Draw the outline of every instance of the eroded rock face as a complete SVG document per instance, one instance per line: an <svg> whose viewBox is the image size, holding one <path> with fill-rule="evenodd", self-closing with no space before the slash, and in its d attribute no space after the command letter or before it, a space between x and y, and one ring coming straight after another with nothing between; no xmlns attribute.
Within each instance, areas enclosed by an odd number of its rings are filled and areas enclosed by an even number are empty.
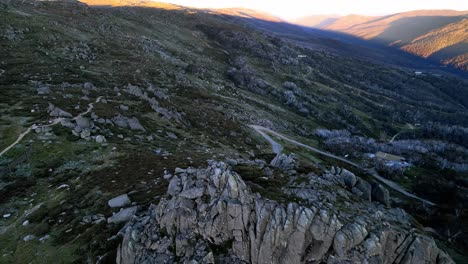
<svg viewBox="0 0 468 264"><path fill-rule="evenodd" d="M254 194L238 174L232 171L229 165L222 162L210 162L206 169L178 169L171 179L167 195L160 200L159 204L150 206L149 210L138 217L134 217L121 232L124 239L117 252L117 263L176 263L227 263L317 263L321 262L334 263L453 263L446 253L438 249L433 239L417 233L404 218L410 218L405 212L387 210L381 205L371 213L351 215L346 219L340 219L335 205L318 201L300 205L296 203L281 204Z"/></svg>

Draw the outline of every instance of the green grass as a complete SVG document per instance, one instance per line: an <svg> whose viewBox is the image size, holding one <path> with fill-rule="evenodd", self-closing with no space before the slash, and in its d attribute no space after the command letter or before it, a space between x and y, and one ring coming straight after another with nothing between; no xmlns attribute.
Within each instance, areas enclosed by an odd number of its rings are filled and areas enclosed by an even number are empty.
<svg viewBox="0 0 468 264"><path fill-rule="evenodd" d="M15 232L8 232L2 235L3 239L0 239L2 246L0 253L3 257L0 257L0 263L71 263L80 258L76 253L79 245L72 244L68 244L61 246L54 245L50 240L43 243L36 241L30 241L26 242L21 239L29 233L24 230L19 230Z"/></svg>
<svg viewBox="0 0 468 264"><path fill-rule="evenodd" d="M3 127L4 128L0 130L0 150L2 150L11 145L24 130L23 127L16 125L9 125L11 126Z"/></svg>

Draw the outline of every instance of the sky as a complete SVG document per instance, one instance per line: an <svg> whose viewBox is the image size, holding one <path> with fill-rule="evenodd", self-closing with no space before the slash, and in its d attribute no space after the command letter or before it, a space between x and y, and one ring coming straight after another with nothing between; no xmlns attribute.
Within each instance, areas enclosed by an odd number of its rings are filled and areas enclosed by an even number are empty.
<svg viewBox="0 0 468 264"><path fill-rule="evenodd" d="M309 15L324 14L331 14L346 15L350 14L371 15L382 15L413 10L428 9L443 9L468 10L468 0L308 0L242 0L234 1L212 0L159 0L159 1L172 3L186 6L202 8L215 8L240 7L264 11L285 19L291 19Z"/></svg>

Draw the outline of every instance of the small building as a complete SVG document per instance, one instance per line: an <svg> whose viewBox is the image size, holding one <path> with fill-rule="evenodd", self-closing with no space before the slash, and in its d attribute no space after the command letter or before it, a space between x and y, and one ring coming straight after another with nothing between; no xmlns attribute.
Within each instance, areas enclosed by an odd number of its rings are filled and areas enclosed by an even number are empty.
<svg viewBox="0 0 468 264"><path fill-rule="evenodd" d="M298 58L306 58L308 56L306 55L298 55Z"/></svg>
<svg viewBox="0 0 468 264"><path fill-rule="evenodd" d="M393 161L401 161L399 162L405 161L405 158L403 157L398 156L387 153L381 152L380 151L375 154L376 157L384 160Z"/></svg>
<svg viewBox="0 0 468 264"><path fill-rule="evenodd" d="M422 75L422 72L420 71L415 71L415 75Z"/></svg>

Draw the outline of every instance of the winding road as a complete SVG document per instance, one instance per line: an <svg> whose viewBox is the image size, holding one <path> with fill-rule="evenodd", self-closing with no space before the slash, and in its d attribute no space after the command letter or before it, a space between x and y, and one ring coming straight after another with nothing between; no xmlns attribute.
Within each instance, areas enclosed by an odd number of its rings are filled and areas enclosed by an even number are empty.
<svg viewBox="0 0 468 264"><path fill-rule="evenodd" d="M35 125L28 127L28 129L19 135L15 142L14 142L6 148L0 152L0 156L4 155L7 152L15 146L28 134L34 129L39 128L50 127L55 125L61 122L64 118L55 118L50 124L46 125L39 126ZM94 104L99 102L103 96L99 96L96 100L95 102L91 103L88 104L88 109L84 112L79 114L72 119L75 120L79 117L81 117L91 112L94 107Z"/></svg>
<svg viewBox="0 0 468 264"><path fill-rule="evenodd" d="M310 146L289 138L268 128L262 126L256 125L249 125L249 127L253 129L262 136L272 145L272 149L275 154L279 154L284 147L267 134L268 133L288 142L307 149L333 159L339 160L345 163L362 170L374 177L385 184L392 189L408 197L415 199L432 206L436 205L435 203L419 197L413 194L408 192L398 184L394 182L384 178L379 175L375 170L362 167L362 166L356 163L346 159L321 150L314 147Z"/></svg>

